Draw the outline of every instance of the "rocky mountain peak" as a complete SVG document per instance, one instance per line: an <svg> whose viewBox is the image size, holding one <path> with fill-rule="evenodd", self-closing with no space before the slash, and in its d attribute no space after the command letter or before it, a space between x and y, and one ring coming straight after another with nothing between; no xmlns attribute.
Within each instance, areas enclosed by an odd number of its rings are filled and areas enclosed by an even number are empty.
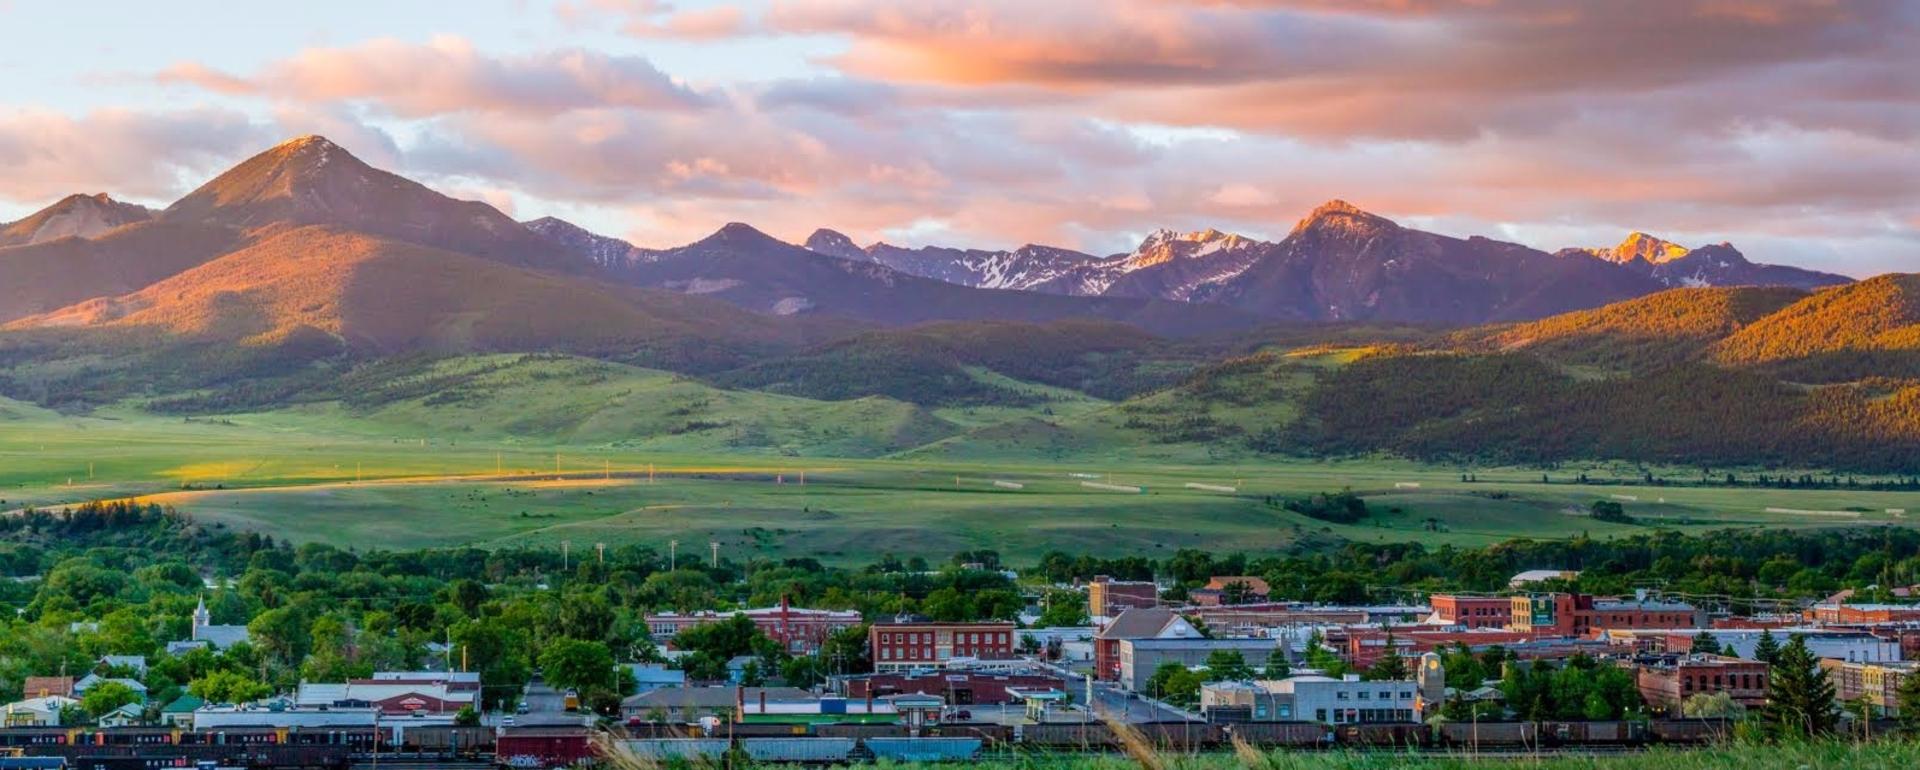
<svg viewBox="0 0 1920 770"><path fill-rule="evenodd" d="M871 261L871 257L848 236L832 229L821 228L814 231L803 244L807 249L831 256L862 261Z"/></svg>
<svg viewBox="0 0 1920 770"><path fill-rule="evenodd" d="M1364 233L1394 229L1398 226L1390 220L1368 212L1342 199L1333 199L1315 208L1294 227L1293 234L1311 230L1322 231Z"/></svg>

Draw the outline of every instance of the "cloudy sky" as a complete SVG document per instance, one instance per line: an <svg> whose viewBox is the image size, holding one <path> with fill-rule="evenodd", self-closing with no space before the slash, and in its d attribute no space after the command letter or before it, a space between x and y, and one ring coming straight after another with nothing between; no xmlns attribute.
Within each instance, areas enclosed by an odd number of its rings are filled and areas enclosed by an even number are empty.
<svg viewBox="0 0 1920 770"><path fill-rule="evenodd" d="M1103 252L1124 250L1153 228L1219 228L1276 238L1313 205L1337 197L1413 225L1453 234L1487 234L1543 248L1610 244L1636 228L1690 244L1732 241L1753 258L1860 274L1920 268L1920 2L1897 0L1252 0L501 0L268 3L0 1L0 221L23 215L69 192L101 192L160 206L237 160L295 134L323 133L369 161L526 219L552 214L649 246L677 245L739 220L795 241L826 225L867 241L1000 247L1039 242Z"/></svg>

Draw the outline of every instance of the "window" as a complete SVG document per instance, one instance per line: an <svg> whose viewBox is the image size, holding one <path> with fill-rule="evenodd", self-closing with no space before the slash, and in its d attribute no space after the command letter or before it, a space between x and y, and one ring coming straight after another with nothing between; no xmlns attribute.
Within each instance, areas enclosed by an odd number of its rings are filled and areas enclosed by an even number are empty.
<svg viewBox="0 0 1920 770"><path fill-rule="evenodd" d="M1358 699L1363 700L1367 700L1371 698L1372 693L1367 691L1360 691L1358 694Z"/></svg>
<svg viewBox="0 0 1920 770"><path fill-rule="evenodd" d="M1327 714L1325 709L1315 709L1315 721L1326 723L1327 719Z"/></svg>
<svg viewBox="0 0 1920 770"><path fill-rule="evenodd" d="M1336 693L1336 699L1341 700L1349 700L1350 693L1346 691L1340 691Z"/></svg>

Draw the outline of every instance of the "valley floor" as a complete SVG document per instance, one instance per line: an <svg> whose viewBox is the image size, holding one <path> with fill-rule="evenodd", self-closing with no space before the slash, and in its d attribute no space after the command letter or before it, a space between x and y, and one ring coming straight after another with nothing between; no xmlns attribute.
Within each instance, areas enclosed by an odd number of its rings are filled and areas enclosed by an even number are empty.
<svg viewBox="0 0 1920 770"><path fill-rule="evenodd" d="M1475 468L1470 482L1455 468L1390 460L1231 462L1210 465L1128 460L922 461L660 451L605 443L575 445L375 432L365 423L345 424L281 413L192 420L117 409L86 417L61 416L11 402L0 408L0 512L130 496L174 505L198 518L292 539L365 549L476 545L715 542L734 558L810 556L829 562L864 562L883 553L943 558L964 548L990 548L1026 560L1056 548L1074 553L1165 555L1185 546L1220 552L1275 549L1309 538L1475 545L1512 538L1618 537L1660 527L1696 532L1729 527L1909 526L1920 511L1920 493L1642 485L1639 466L1594 464L1543 471L1525 468ZM1360 525L1332 525L1277 508L1266 500L1343 489L1362 492L1375 515ZM1635 524L1596 522L1585 511L1600 498L1621 502ZM1574 483L1583 472L1597 484Z"/></svg>

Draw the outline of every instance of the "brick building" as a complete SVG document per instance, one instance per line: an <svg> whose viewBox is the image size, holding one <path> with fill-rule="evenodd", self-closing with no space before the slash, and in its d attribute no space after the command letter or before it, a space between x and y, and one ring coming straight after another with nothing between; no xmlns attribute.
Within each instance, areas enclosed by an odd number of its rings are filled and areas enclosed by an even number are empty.
<svg viewBox="0 0 1920 770"><path fill-rule="evenodd" d="M652 636L670 648L673 637L682 631L701 625L723 621L738 615L747 616L767 637L780 642L790 654L809 654L817 650L833 633L860 625L863 617L857 611L792 608L784 598L779 606L722 612L704 611L684 614L671 612L645 615L644 619Z"/></svg>
<svg viewBox="0 0 1920 770"><path fill-rule="evenodd" d="M1151 581L1118 581L1104 575L1094 577L1088 586L1089 615L1095 618L1112 618L1129 609L1159 606L1158 587Z"/></svg>
<svg viewBox="0 0 1920 770"><path fill-rule="evenodd" d="M1505 629L1511 620L1513 604L1507 596L1480 596L1453 594L1437 594L1430 597L1430 604L1433 610L1433 619L1441 623L1473 629L1486 628Z"/></svg>
<svg viewBox="0 0 1920 770"><path fill-rule="evenodd" d="M1120 642L1127 640L1154 639L1200 639L1204 636L1194 625L1172 610L1161 608L1141 608L1126 611L1097 631L1095 638L1095 677L1112 682L1120 677L1121 658Z"/></svg>
<svg viewBox="0 0 1920 770"><path fill-rule="evenodd" d="M1762 662L1722 656L1721 655L1681 655L1642 656L1632 661L1638 689L1650 708L1678 716L1684 700L1696 694L1727 693L1738 703L1749 708L1758 708L1766 702L1768 682L1768 665Z"/></svg>
<svg viewBox="0 0 1920 770"><path fill-rule="evenodd" d="M1472 631L1447 631L1408 629L1383 630L1379 629L1348 629L1345 634L1346 658L1357 668L1369 667L1383 658L1387 650L1387 639L1391 635L1394 651L1402 657L1412 659L1428 652L1434 652L1464 644L1475 651L1494 645L1508 646L1533 639L1533 634L1487 629Z"/></svg>
<svg viewBox="0 0 1920 770"><path fill-rule="evenodd" d="M1005 660L1013 658L1017 641L1014 623L1008 622L960 623L916 622L875 623L869 629L869 647L875 672L894 672L944 667L954 659Z"/></svg>
<svg viewBox="0 0 1920 770"><path fill-rule="evenodd" d="M1820 664L1834 684L1836 701L1843 702L1864 699L1880 716L1901 717L1897 692L1907 677L1920 676L1920 662L1912 661L1884 662L1854 662L1831 659L1821 659Z"/></svg>
<svg viewBox="0 0 1920 770"><path fill-rule="evenodd" d="M1823 624L1872 624L1920 622L1920 604L1852 604L1841 602L1828 602L1814 605L1807 612L1807 616L1815 622Z"/></svg>
<svg viewBox="0 0 1920 770"><path fill-rule="evenodd" d="M1631 600L1605 599L1583 594L1557 592L1511 596L1509 629L1541 635L1587 637L1608 629L1635 628L1695 628L1705 626L1705 613L1690 604L1639 598Z"/></svg>

